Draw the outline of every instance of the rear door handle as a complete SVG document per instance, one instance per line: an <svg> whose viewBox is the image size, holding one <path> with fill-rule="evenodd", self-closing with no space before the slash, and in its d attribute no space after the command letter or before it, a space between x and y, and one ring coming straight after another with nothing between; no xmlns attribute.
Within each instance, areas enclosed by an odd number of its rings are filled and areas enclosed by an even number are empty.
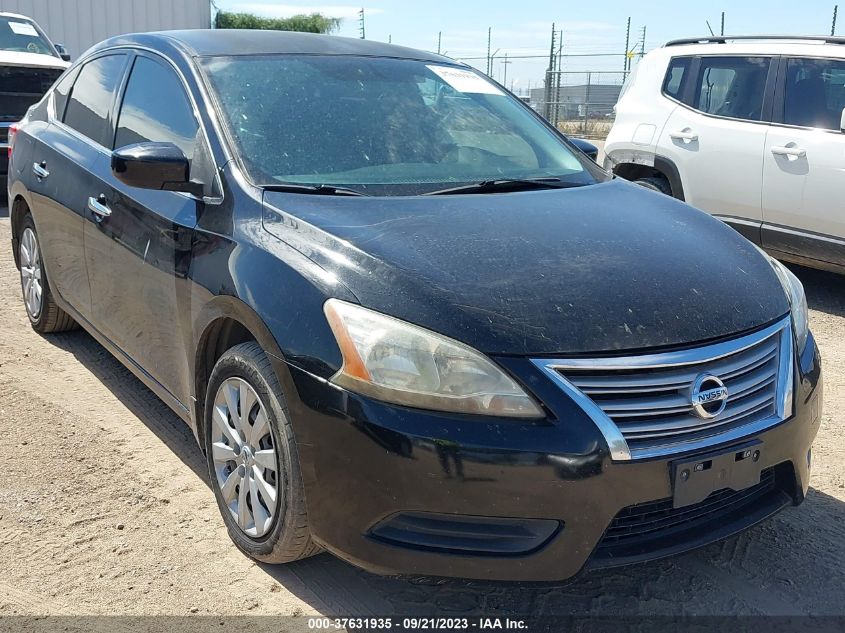
<svg viewBox="0 0 845 633"><path fill-rule="evenodd" d="M798 158L802 158L806 156L806 150L802 148L786 146L772 146L771 151L773 154L778 155Z"/></svg>
<svg viewBox="0 0 845 633"><path fill-rule="evenodd" d="M46 168L46 162L42 162L40 163L33 163L33 172L37 178L42 179L49 177L50 173Z"/></svg>
<svg viewBox="0 0 845 633"><path fill-rule="evenodd" d="M669 137L675 140L679 140L683 141L687 143L693 142L698 140L698 135L690 130L691 129L687 128L680 131L670 132Z"/></svg>
<svg viewBox="0 0 845 633"><path fill-rule="evenodd" d="M105 196L101 194L98 198L89 197L88 202L88 208L96 215L98 220L109 217L113 211L105 204Z"/></svg>

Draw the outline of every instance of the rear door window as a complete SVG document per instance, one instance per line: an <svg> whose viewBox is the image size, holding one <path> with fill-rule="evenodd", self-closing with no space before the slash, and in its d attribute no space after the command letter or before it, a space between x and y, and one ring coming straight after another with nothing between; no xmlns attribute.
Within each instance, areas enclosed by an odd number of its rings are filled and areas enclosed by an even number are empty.
<svg viewBox="0 0 845 633"><path fill-rule="evenodd" d="M845 60L792 58L787 61L784 94L784 111L783 122L792 125L830 130L839 130L843 108L845 108Z"/></svg>
<svg viewBox="0 0 845 633"><path fill-rule="evenodd" d="M698 75L696 93L693 107L704 113L731 118L754 121L761 121L765 89L771 60L763 57L702 57Z"/></svg>
<svg viewBox="0 0 845 633"><path fill-rule="evenodd" d="M110 114L117 86L122 78L126 57L123 53L96 58L82 67L70 93L64 116L64 123L103 147L111 147L111 129Z"/></svg>

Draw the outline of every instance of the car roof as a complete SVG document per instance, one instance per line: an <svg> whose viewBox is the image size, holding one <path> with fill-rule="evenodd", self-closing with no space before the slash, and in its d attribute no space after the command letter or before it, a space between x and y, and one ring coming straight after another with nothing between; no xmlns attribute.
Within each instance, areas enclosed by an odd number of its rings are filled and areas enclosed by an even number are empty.
<svg viewBox="0 0 845 633"><path fill-rule="evenodd" d="M169 31L124 35L109 39L95 46L93 51L118 45L134 45L165 49L174 47L191 56L217 56L283 54L347 55L401 58L455 64L454 60L435 54L409 48L367 40L309 33L260 30L223 29L200 29Z"/></svg>
<svg viewBox="0 0 845 633"><path fill-rule="evenodd" d="M687 43L683 40L676 40L657 50L667 57L694 55L779 55L845 58L845 41L840 38L826 38L822 36L811 36L819 39L805 39L800 36L754 36L760 39L754 39L750 36L736 39L726 36L722 42L720 38L701 38L701 40ZM716 40L702 43L706 39Z"/></svg>
<svg viewBox="0 0 845 633"><path fill-rule="evenodd" d="M20 14L8 12L0 12L0 17L14 18L28 21L35 22L33 18Z"/></svg>

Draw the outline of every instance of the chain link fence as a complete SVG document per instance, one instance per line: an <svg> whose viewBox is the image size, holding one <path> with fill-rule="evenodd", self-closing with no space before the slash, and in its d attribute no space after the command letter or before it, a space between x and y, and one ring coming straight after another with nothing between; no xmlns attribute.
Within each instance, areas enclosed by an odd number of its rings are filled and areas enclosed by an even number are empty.
<svg viewBox="0 0 845 633"><path fill-rule="evenodd" d="M564 133L586 138L604 139L609 132L613 122L615 105L620 95L627 73L622 71L546 71L544 87L531 90L528 102L543 116Z"/></svg>

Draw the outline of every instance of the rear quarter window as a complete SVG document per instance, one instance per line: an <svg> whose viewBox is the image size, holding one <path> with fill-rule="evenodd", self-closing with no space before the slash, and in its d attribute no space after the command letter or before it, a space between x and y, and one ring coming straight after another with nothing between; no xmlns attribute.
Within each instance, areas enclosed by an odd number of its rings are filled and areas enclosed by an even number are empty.
<svg viewBox="0 0 845 633"><path fill-rule="evenodd" d="M688 75L692 59L691 57L678 57L671 60L666 72L662 88L664 94L674 99L681 100Z"/></svg>

